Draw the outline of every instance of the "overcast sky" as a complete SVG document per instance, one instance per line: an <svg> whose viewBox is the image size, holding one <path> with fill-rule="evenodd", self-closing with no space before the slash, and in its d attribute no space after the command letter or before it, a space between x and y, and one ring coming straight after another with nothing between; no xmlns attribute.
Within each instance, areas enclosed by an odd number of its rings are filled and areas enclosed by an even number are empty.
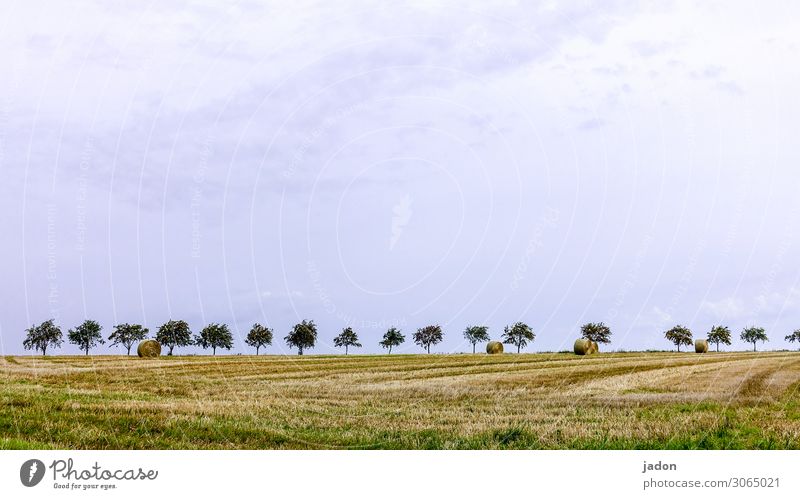
<svg viewBox="0 0 800 499"><path fill-rule="evenodd" d="M168 318L187 320L195 332L209 322L228 322L236 338L234 352L251 352L242 341L254 321L275 329L276 343L268 352L288 352L281 339L299 319L315 319L321 331L316 353L333 353L332 337L351 324L365 345L359 352L378 352L380 336L393 324L409 335L418 327L439 322L446 333L436 352L467 351L461 332L469 324L486 324L496 339L505 325L524 320L538 335L529 351L570 349L582 323L601 320L613 327L613 349L670 348L662 332L680 322L702 337L714 324L728 324L736 335L749 324L764 326L771 340L764 348L788 348L782 337L800 327L799 210L800 32L795 28L800 9L795 2L608 2L409 2L405 3L298 1L264 4L255 1L49 2L11 0L0 5L0 277L0 351L21 354L24 328L52 317L66 330L88 317L100 321L108 335L116 322L141 322L153 331ZM422 352L409 340L398 352Z"/></svg>

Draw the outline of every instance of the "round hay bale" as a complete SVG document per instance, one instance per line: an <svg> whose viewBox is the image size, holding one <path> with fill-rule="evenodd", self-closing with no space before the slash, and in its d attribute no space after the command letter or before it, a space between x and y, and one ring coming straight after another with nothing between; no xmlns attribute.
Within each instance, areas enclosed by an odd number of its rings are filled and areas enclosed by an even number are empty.
<svg viewBox="0 0 800 499"><path fill-rule="evenodd" d="M574 344L574 353L577 355L587 355L591 353L592 343L589 339L581 338L576 340Z"/></svg>
<svg viewBox="0 0 800 499"><path fill-rule="evenodd" d="M161 350L161 346L159 342L155 340L151 339L146 339L139 343L137 349L137 353L139 357L156 357L160 356Z"/></svg>
<svg viewBox="0 0 800 499"><path fill-rule="evenodd" d="M504 350L503 343L496 341L491 341L487 343L486 350L487 354L502 354Z"/></svg>
<svg viewBox="0 0 800 499"><path fill-rule="evenodd" d="M695 341L695 352L698 353L707 353L709 348L707 339L699 339Z"/></svg>

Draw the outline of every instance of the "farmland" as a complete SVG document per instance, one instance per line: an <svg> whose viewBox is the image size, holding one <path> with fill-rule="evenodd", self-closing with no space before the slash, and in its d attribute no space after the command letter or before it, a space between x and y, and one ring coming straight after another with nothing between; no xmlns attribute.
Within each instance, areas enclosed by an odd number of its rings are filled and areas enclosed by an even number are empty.
<svg viewBox="0 0 800 499"><path fill-rule="evenodd" d="M526 449L530 448L621 449L667 449L800 448L800 354L795 352L654 353L606 353L582 358L571 354L319 356L206 356L145 359L118 356L0 357L0 448L137 449L259 449L263 448L358 449Z"/></svg>

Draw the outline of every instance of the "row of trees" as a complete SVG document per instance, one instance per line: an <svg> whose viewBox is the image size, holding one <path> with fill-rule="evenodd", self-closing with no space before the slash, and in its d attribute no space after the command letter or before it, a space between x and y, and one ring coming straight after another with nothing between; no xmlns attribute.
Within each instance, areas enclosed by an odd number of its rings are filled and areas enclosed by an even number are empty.
<svg viewBox="0 0 800 499"><path fill-rule="evenodd" d="M210 349L215 356L217 348L229 350L233 347L233 337L227 325L214 323L207 325L197 334L193 336L188 323L181 320L170 320L158 328L155 339L168 349L168 355L172 355L175 348L196 345L204 349ZM40 351L45 356L48 349L60 347L63 342L63 332L51 319L26 330L27 335L23 343L24 349ZM91 349L106 343L102 335L102 326L94 320L88 320L67 332L69 342L78 346L88 355ZM299 356L316 345L318 333L316 323L304 320L294 326L284 340L290 348L297 348ZM130 356L131 347L148 337L149 329L137 324L118 324L107 339L111 346L122 345ZM536 337L529 325L519 322L504 329L503 342L517 346L518 352ZM418 329L413 335L413 341L430 353L431 347L441 342L444 336L440 325L431 325ZM252 326L245 340L246 344L256 349L257 356L261 348L272 345L274 335L272 329L257 323ZM332 340L335 346L341 348L348 354L351 347L358 348L362 347L358 336L352 327L346 327ZM398 328L390 327L378 344L392 353L392 349L406 342L405 336ZM473 346L473 354L477 343L490 340L487 326L468 326L463 335Z"/></svg>
<svg viewBox="0 0 800 499"><path fill-rule="evenodd" d="M691 346L693 342L692 333L688 328L678 325L665 332L665 337L680 349L681 345ZM706 339L710 343L716 345L716 350L719 351L719 344L731 345L732 341L731 330L726 326L714 326L708 334ZM765 342L769 341L764 328L752 326L743 329L740 335L740 340L753 344L753 351L756 351L757 342ZM785 337L786 341L800 343L800 330L797 330Z"/></svg>
<svg viewBox="0 0 800 499"><path fill-rule="evenodd" d="M208 325L194 339L186 321L169 321L159 327L155 339L168 348L171 356L175 347L197 344L204 348L212 347L215 351L217 347L232 349L233 342L227 325L213 324ZM28 329L23 345L24 349L40 351L46 356L47 349L60 347L63 342L63 334L61 328L51 319L38 325L33 325ZM90 349L106 343L102 335L102 326L94 320L87 320L75 328L68 330L67 337L70 343L77 345L88 355ZM141 325L124 323L114 326L114 330L107 338L111 346L122 345L130 356L132 346L148 337L149 329Z"/></svg>
<svg viewBox="0 0 800 499"><path fill-rule="evenodd" d="M598 343L610 343L611 332L609 327L602 323L587 323L581 329L583 338L589 339ZM677 325L664 333L666 339L675 344L679 352L682 345L689 346L693 345L693 335L690 329L681 325ZM732 342L731 330L726 326L713 326L705 339L711 344L715 344L718 352L720 344L731 346ZM753 344L753 350L756 351L757 342L764 342L769 341L764 328L752 326L743 329L740 335L740 340ZM800 329L786 336L785 340L792 343L796 342L800 344Z"/></svg>
<svg viewBox="0 0 800 499"><path fill-rule="evenodd" d="M215 356L217 348L229 350L233 347L233 337L227 325L211 323L194 336L187 322L180 320L171 320L158 327L155 339L168 349L168 355L172 355L175 348L196 345L204 349L210 349ZM27 335L23 343L24 349L40 351L45 355L48 349L60 347L63 342L63 332L52 319L26 330ZM77 345L88 355L89 350L107 342L102 335L102 326L94 320L87 320L75 328L68 330L67 337L70 343ZM290 348L297 348L299 356L316 345L318 333L315 322L304 320L294 326L284 340ZM107 339L111 346L123 345L129 356L132 346L148 337L149 329L141 325L124 323L117 325ZM506 326L501 337L503 343L516 346L518 353L535 339L536 335L528 325L521 321L510 326ZM413 342L430 353L431 347L443 341L443 331L439 325L431 325L418 329L412 336ZM256 349L257 356L262 348L273 344L273 330L256 322L248 333L244 343ZM602 323L586 323L581 328L581 336L594 342L608 344L611 340L611 329ZM349 326L333 339L334 346L341 348L348 354L351 347L358 348L362 347L357 333ZM686 327L679 325L665 332L665 338L675 344L679 352L682 345L692 345L692 332ZM477 344L490 341L488 326L468 326L462 334L471 345L475 354ZM406 342L405 335L395 327L390 327L378 344L391 354L392 349ZM718 352L720 344L731 345L731 330L724 326L714 326L707 336L709 343L716 344ZM756 347L758 341L769 341L763 328L749 327L742 331L740 338ZM800 329L785 337L788 342L800 342Z"/></svg>

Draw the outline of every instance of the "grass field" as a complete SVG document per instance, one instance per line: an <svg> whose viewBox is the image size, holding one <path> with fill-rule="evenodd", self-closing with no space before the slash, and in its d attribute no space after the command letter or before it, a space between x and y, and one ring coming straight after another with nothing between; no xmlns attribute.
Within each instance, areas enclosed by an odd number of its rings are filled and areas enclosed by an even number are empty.
<svg viewBox="0 0 800 499"><path fill-rule="evenodd" d="M679 354L675 353L617 353L580 358L571 354L467 355L164 357L146 360L132 357L0 357L0 448L157 449L190 448L328 448L475 449L492 448L663 449L800 448L800 352Z"/></svg>

